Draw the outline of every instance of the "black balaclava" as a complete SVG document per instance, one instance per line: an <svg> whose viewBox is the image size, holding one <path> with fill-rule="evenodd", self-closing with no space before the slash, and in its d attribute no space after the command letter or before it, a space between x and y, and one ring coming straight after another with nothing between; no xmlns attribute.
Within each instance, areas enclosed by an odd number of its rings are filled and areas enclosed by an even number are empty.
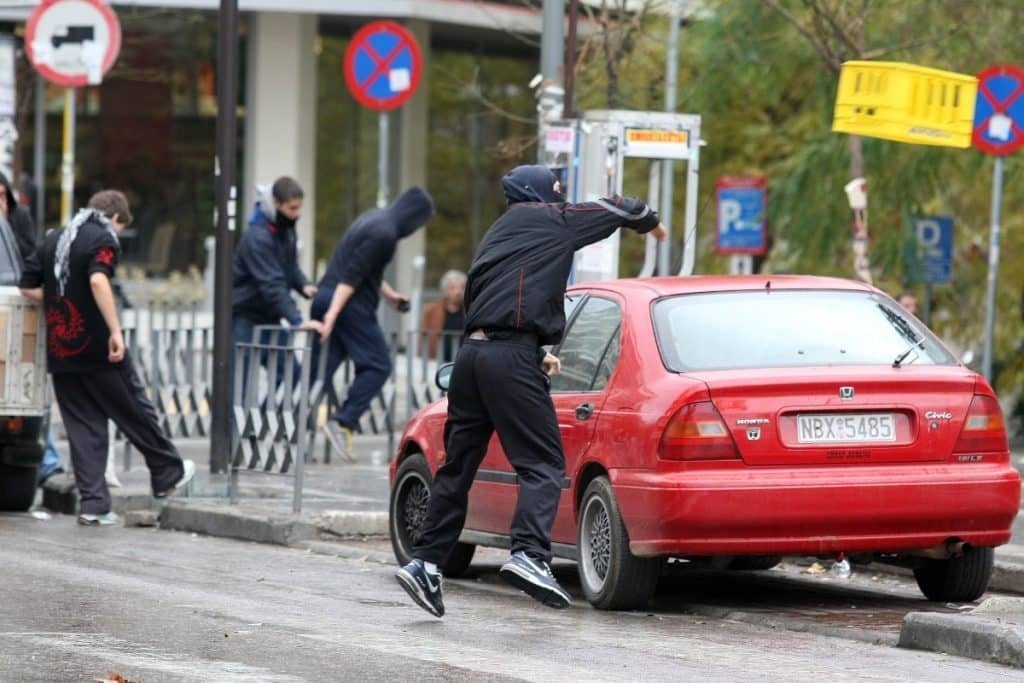
<svg viewBox="0 0 1024 683"><path fill-rule="evenodd" d="M554 173L546 167L538 165L524 165L513 168L502 180L502 188L508 203L512 204L526 202L561 203L565 201L564 195L554 191L554 185L557 179Z"/></svg>
<svg viewBox="0 0 1024 683"><path fill-rule="evenodd" d="M281 229L294 229L297 223L297 218L295 219L290 218L277 209L275 214L274 225Z"/></svg>

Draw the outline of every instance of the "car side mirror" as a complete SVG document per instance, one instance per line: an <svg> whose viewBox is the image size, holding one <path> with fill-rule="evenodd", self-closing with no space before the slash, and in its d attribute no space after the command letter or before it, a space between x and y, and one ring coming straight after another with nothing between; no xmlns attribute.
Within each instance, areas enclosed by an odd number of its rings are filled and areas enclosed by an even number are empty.
<svg viewBox="0 0 1024 683"><path fill-rule="evenodd" d="M435 382L437 386L442 392L449 392L451 377L454 367L454 363L450 362L442 365L437 369L435 376Z"/></svg>

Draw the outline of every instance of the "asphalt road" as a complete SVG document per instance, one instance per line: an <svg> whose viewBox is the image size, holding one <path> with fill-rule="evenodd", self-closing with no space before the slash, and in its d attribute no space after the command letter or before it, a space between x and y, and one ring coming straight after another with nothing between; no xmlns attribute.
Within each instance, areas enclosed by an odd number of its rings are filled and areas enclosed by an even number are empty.
<svg viewBox="0 0 1024 683"><path fill-rule="evenodd" d="M712 573L671 581L648 612L610 613L595 611L578 598L576 607L562 612L544 608L499 582L488 554L471 579L446 582L447 617L438 621L411 604L393 580L393 567L370 561L348 560L295 550L149 529L79 528L69 516L40 521L26 515L0 515L0 681L92 681L112 671L134 681L178 681L559 680L786 680L997 681L1017 673L1003 667L932 653L908 651L859 639L821 635L813 626L829 621L818 618L862 605L884 617L855 624L851 633L887 633L897 621L885 607L894 603L925 605L904 585L871 585L871 576L854 585L831 585L782 571L747 575ZM810 626L803 632L778 625L777 618L802 618ZM772 618L738 621L729 615L741 608L744 614L764 613ZM562 565L558 574L572 584L574 570Z"/></svg>

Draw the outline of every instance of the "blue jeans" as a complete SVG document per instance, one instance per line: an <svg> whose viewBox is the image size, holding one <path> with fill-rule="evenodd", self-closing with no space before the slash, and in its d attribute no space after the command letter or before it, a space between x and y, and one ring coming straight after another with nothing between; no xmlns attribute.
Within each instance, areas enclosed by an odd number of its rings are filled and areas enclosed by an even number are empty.
<svg viewBox="0 0 1024 683"><path fill-rule="evenodd" d="M60 456L56 446L52 427L48 433L46 446L43 455L42 463L39 469L39 481L43 481L57 470L60 464Z"/></svg>
<svg viewBox="0 0 1024 683"><path fill-rule="evenodd" d="M348 389L344 404L330 417L341 425L358 432L360 419L384 385L392 369L388 344L374 312L355 307L347 307L342 310L333 329L328 344L324 381L329 384L333 381L335 373L346 358L351 358L355 367L355 375ZM321 320L329 305L330 297L316 297L311 308L311 318ZM314 364L318 359L314 353Z"/></svg>

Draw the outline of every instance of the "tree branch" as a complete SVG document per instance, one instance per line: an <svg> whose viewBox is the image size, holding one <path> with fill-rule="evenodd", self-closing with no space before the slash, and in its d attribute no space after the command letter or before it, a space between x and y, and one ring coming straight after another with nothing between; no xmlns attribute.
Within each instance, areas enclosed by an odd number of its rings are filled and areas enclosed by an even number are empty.
<svg viewBox="0 0 1024 683"><path fill-rule="evenodd" d="M837 63L834 56L830 52L825 45L820 42L814 34L801 24L797 18L780 4L779 0L762 0L762 2L778 13L790 23L812 46L820 55L828 68L838 74L841 64Z"/></svg>

